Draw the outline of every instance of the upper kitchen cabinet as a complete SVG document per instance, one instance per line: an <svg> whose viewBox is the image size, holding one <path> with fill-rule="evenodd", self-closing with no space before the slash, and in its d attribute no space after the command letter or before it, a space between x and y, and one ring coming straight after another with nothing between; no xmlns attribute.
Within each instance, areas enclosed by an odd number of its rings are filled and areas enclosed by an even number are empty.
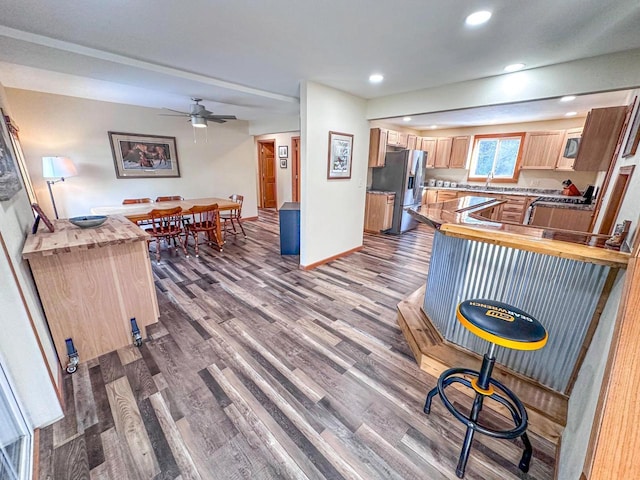
<svg viewBox="0 0 640 480"><path fill-rule="evenodd" d="M407 149L412 150L417 150L418 148L416 147L417 143L417 136L415 135L409 134L407 137Z"/></svg>
<svg viewBox="0 0 640 480"><path fill-rule="evenodd" d="M414 150L423 150L422 143L422 137L416 137Z"/></svg>
<svg viewBox="0 0 640 480"><path fill-rule="evenodd" d="M564 138L562 143L561 150L556 166L556 170L568 170L573 171L579 145L583 129L581 128L571 129L565 130Z"/></svg>
<svg viewBox="0 0 640 480"><path fill-rule="evenodd" d="M436 147L437 143L436 138L428 137L422 137L422 150L427 153L426 166L428 168L435 168Z"/></svg>
<svg viewBox="0 0 640 480"><path fill-rule="evenodd" d="M606 171L611 163L625 119L627 111L627 106L599 108L591 110L587 117L573 169L577 171Z"/></svg>
<svg viewBox="0 0 640 480"><path fill-rule="evenodd" d="M467 160L470 142L470 136L457 136L453 138L452 143L450 156L449 163L449 168L458 168L462 169L466 167L466 160Z"/></svg>
<svg viewBox="0 0 640 480"><path fill-rule="evenodd" d="M368 167L381 167L385 165L385 157L386 153L388 130L377 128L372 128L370 131L369 158Z"/></svg>
<svg viewBox="0 0 640 480"><path fill-rule="evenodd" d="M547 169L551 170L555 168L558 160L564 136L564 131L560 130L554 131L534 131L526 133L523 150L521 169Z"/></svg>
<svg viewBox="0 0 640 480"><path fill-rule="evenodd" d="M434 162L434 168L449 168L449 161L451 154L453 139L452 137L436 137L436 150Z"/></svg>
<svg viewBox="0 0 640 480"><path fill-rule="evenodd" d="M404 132L399 132L392 130L388 130L387 141L387 145L396 147L407 148L408 134Z"/></svg>

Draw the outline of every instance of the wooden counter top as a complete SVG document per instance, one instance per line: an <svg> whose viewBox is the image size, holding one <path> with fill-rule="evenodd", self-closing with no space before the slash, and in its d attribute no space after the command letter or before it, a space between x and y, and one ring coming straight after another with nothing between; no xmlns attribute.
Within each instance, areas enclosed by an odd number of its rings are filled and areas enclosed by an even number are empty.
<svg viewBox="0 0 640 480"><path fill-rule="evenodd" d="M55 231L50 233L42 223L36 234L29 234L27 238L22 252L23 258L29 259L35 256L47 256L62 253L68 253L73 251L104 247L110 245L129 243L146 240L151 237L143 230L122 215L108 216L107 221L98 227L84 229L71 224L67 219L53 220Z"/></svg>
<svg viewBox="0 0 640 480"><path fill-rule="evenodd" d="M504 202L493 198L468 196L437 204L407 209L416 219L437 229L446 235L505 246L513 248L592 263L607 265L616 268L625 268L630 258L629 254L588 245L581 243L588 234L581 232L561 231L563 241L552 239L560 232L556 230L532 226L497 222L486 219L477 214ZM574 237L576 243L564 240Z"/></svg>

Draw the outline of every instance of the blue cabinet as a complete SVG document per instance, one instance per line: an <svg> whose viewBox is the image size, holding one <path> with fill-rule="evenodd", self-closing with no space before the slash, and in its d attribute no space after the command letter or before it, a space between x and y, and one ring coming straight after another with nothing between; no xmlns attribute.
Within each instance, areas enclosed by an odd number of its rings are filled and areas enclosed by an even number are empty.
<svg viewBox="0 0 640 480"><path fill-rule="evenodd" d="M285 202L279 210L280 244L281 255L300 255L300 206L299 202Z"/></svg>

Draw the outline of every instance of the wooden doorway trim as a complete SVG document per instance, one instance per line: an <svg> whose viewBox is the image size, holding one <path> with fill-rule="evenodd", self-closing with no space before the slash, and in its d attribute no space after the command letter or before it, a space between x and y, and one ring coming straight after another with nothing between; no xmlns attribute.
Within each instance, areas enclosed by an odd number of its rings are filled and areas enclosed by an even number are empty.
<svg viewBox="0 0 640 480"><path fill-rule="evenodd" d="M259 206L263 208L277 208L277 185L275 151L275 139L269 140L259 140L257 145L258 153L259 183Z"/></svg>
<svg viewBox="0 0 640 480"><path fill-rule="evenodd" d="M300 202L300 136L296 136L291 138L291 142L292 160L291 164L292 168L292 202Z"/></svg>
<svg viewBox="0 0 640 480"><path fill-rule="evenodd" d="M615 180L607 207L605 211L601 225L598 234L612 235L615 221L618 216L624 198L634 169L633 165L629 166L621 167Z"/></svg>

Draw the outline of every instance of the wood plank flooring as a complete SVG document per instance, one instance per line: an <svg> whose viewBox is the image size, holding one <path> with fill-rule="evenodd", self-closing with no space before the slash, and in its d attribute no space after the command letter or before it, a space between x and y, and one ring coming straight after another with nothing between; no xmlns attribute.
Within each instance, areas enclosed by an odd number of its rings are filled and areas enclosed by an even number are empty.
<svg viewBox="0 0 640 480"><path fill-rule="evenodd" d="M277 213L264 210L257 221L244 223L248 238L230 237L222 253L204 246L198 258L162 252L162 264L153 266L161 313L160 321L149 328L142 348L127 347L81 364L76 374L63 378L66 417L41 431L39 480L83 479L452 479L465 430L436 399L430 415L421 413L425 396L437 380L419 369L396 321L396 305L425 282L432 236L425 226L399 236L365 235L363 250L310 271L299 270L297 257L280 256ZM476 434L465 479L551 479L554 474L554 446L533 434L534 458L528 475L516 469L521 453L519 441L495 440ZM454 402L468 402L464 394L454 398Z"/></svg>

